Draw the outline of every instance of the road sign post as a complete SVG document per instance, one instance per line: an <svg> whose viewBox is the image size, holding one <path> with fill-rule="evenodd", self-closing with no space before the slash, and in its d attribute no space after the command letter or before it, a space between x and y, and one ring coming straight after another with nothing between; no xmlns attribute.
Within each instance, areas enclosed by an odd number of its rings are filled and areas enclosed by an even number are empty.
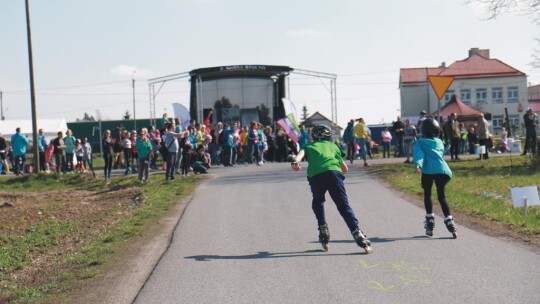
<svg viewBox="0 0 540 304"><path fill-rule="evenodd" d="M444 96L446 92L453 82L454 78L455 77L447 76L428 76L428 80L436 95L438 99L438 105L437 118L440 122L441 103L441 100Z"/></svg>

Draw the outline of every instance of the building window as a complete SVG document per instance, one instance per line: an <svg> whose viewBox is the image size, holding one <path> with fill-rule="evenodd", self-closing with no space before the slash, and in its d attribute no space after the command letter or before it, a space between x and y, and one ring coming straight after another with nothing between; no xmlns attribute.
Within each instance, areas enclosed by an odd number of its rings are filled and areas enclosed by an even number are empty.
<svg viewBox="0 0 540 304"><path fill-rule="evenodd" d="M463 89L465 90L461 90L460 94L460 98L463 103L469 105L471 105L471 90L469 89Z"/></svg>
<svg viewBox="0 0 540 304"><path fill-rule="evenodd" d="M454 94L455 94L454 90L447 90L447 91L444 96L444 100L445 102L449 102Z"/></svg>
<svg viewBox="0 0 540 304"><path fill-rule="evenodd" d="M480 88L482 89L476 89L476 99L478 103L486 103L487 101L487 90L484 88Z"/></svg>
<svg viewBox="0 0 540 304"><path fill-rule="evenodd" d="M518 87L508 87L507 95L508 97L508 103L517 103L519 98L518 91Z"/></svg>
<svg viewBox="0 0 540 304"><path fill-rule="evenodd" d="M493 116L492 122L494 130L495 129L501 129L503 125L504 119L502 115L498 116Z"/></svg>
<svg viewBox="0 0 540 304"><path fill-rule="evenodd" d="M495 87L493 88L492 89L492 102L495 103L503 103L503 91L501 87Z"/></svg>
<svg viewBox="0 0 540 304"><path fill-rule="evenodd" d="M520 129L520 122L519 115L509 115L509 122L511 126L511 130L515 133L516 131Z"/></svg>

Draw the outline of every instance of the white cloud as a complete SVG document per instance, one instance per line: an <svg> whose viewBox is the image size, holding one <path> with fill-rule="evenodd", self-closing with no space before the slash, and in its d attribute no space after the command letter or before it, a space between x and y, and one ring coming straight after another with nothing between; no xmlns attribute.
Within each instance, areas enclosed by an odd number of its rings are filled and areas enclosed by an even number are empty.
<svg viewBox="0 0 540 304"><path fill-rule="evenodd" d="M291 30L286 32L286 35L290 37L316 37L325 36L329 35L329 32L325 31L318 31L310 29L304 29L300 30Z"/></svg>
<svg viewBox="0 0 540 304"><path fill-rule="evenodd" d="M150 78L154 76L154 72L147 70L137 68L132 66L126 65L118 65L110 70L110 73L117 76L126 77L130 77L134 76L136 78Z"/></svg>

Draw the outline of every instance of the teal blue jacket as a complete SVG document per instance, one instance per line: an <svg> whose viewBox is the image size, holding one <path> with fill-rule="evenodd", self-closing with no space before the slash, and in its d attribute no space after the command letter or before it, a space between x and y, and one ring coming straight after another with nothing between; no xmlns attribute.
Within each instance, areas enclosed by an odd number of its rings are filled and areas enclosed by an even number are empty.
<svg viewBox="0 0 540 304"><path fill-rule="evenodd" d="M138 159L144 159L148 158L149 154L152 150L152 145L150 141L148 140L143 140L139 137L137 137L136 142L136 147L138 155Z"/></svg>
<svg viewBox="0 0 540 304"><path fill-rule="evenodd" d="M452 178L452 173L448 165L444 159L444 146L442 142L439 138L421 138L414 144L413 163L416 168L420 168L422 173L427 174L444 174Z"/></svg>
<svg viewBox="0 0 540 304"><path fill-rule="evenodd" d="M27 150L27 146L29 142L25 134L15 133L11 138L11 143L13 150L13 156L17 157L26 154Z"/></svg>

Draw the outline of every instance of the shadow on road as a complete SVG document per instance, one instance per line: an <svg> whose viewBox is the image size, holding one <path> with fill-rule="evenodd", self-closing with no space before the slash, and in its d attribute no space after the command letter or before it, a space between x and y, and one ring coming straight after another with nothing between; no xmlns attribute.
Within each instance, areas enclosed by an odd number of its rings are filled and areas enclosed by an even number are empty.
<svg viewBox="0 0 540 304"><path fill-rule="evenodd" d="M258 259L281 258L306 257L336 256L343 256L363 254L365 253L359 252L336 254L324 252L322 249L317 249L315 250L310 250L298 252L287 252L277 253L263 252L259 252L255 254L245 255L231 255L227 256L217 255L204 255L188 256L184 259L193 259L197 261L225 260L245 260Z"/></svg>

